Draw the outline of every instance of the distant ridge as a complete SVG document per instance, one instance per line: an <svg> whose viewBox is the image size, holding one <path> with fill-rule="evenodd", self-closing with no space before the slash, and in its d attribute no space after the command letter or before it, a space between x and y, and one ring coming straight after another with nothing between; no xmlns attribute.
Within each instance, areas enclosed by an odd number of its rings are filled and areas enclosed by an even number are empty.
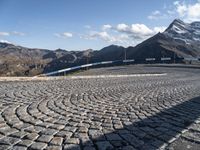
<svg viewBox="0 0 200 150"><path fill-rule="evenodd" d="M126 51L126 59L149 58L174 57L175 54L177 58L178 57L200 57L200 22L194 22L189 24L182 21L176 18L163 33L159 33L141 43L134 47L131 46L127 48L120 46L115 45L111 45L100 50L92 50L92 49L81 51L67 51L62 49L58 49L53 51L45 49L28 48L20 46L15 45L5 41L0 41L0 76L31 76L43 73L61 69L83 64L90 62L110 61L115 60L120 60L124 59Z"/></svg>

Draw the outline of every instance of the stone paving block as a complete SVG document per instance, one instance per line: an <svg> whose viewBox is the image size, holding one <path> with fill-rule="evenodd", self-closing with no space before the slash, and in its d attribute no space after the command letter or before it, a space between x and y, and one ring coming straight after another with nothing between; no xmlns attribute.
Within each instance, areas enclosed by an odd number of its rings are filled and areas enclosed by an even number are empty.
<svg viewBox="0 0 200 150"><path fill-rule="evenodd" d="M12 133L10 136L18 138L22 138L28 134L27 132L21 131L17 131L19 132Z"/></svg>
<svg viewBox="0 0 200 150"><path fill-rule="evenodd" d="M0 146L0 150L7 150L11 149L10 145L5 145L1 144Z"/></svg>
<svg viewBox="0 0 200 150"><path fill-rule="evenodd" d="M30 149L39 150L45 149L47 145L46 143L38 142L34 143L30 146Z"/></svg>
<svg viewBox="0 0 200 150"><path fill-rule="evenodd" d="M58 132L55 134L57 136L69 138L71 137L73 133L69 131L62 130Z"/></svg>
<svg viewBox="0 0 200 150"><path fill-rule="evenodd" d="M82 149L84 150L96 150L95 147L89 146L87 146Z"/></svg>
<svg viewBox="0 0 200 150"><path fill-rule="evenodd" d="M98 148L98 150L110 150L114 148L108 141L99 141L101 142L97 142L96 144Z"/></svg>
<svg viewBox="0 0 200 150"><path fill-rule="evenodd" d="M27 147L28 147L34 142L31 140L23 139L18 143L17 144L17 145Z"/></svg>
<svg viewBox="0 0 200 150"><path fill-rule="evenodd" d="M40 136L36 133L30 133L28 134L24 137L25 139L34 140L38 138Z"/></svg>
<svg viewBox="0 0 200 150"><path fill-rule="evenodd" d="M130 146L125 146L121 149L124 150L136 150L134 147Z"/></svg>
<svg viewBox="0 0 200 150"><path fill-rule="evenodd" d="M4 137L4 135L2 134L0 134L0 139Z"/></svg>
<svg viewBox="0 0 200 150"><path fill-rule="evenodd" d="M79 138L72 138L68 139L65 139L64 143L67 144L77 144L77 146L80 142Z"/></svg>
<svg viewBox="0 0 200 150"><path fill-rule="evenodd" d="M80 146L75 144L68 144L64 146L64 150L81 150Z"/></svg>
<svg viewBox="0 0 200 150"><path fill-rule="evenodd" d="M52 135L42 135L38 137L37 140L37 141L46 143L50 142L53 137Z"/></svg>
<svg viewBox="0 0 200 150"><path fill-rule="evenodd" d="M107 134L106 137L109 141L119 141L123 139L117 134L109 133L111 134Z"/></svg>
<svg viewBox="0 0 200 150"><path fill-rule="evenodd" d="M17 132L17 130L13 128L7 127L3 128L0 128L0 133L6 135L7 135Z"/></svg>
<svg viewBox="0 0 200 150"><path fill-rule="evenodd" d="M62 145L63 139L62 137L55 137L51 140L50 144L55 145Z"/></svg>
<svg viewBox="0 0 200 150"><path fill-rule="evenodd" d="M7 145L13 145L21 141L21 139L12 137L5 137L1 139L0 140L0 144Z"/></svg>
<svg viewBox="0 0 200 150"><path fill-rule="evenodd" d="M13 145L12 150L27 150L27 147L21 146L14 146Z"/></svg>
<svg viewBox="0 0 200 150"><path fill-rule="evenodd" d="M88 132L88 128L84 127L80 127L78 130L79 132L86 133Z"/></svg>
<svg viewBox="0 0 200 150"><path fill-rule="evenodd" d="M54 135L58 132L60 131L58 130L48 128L43 130L39 133L41 134L50 135Z"/></svg>
<svg viewBox="0 0 200 150"><path fill-rule="evenodd" d="M47 150L62 150L62 146L58 146L52 145L45 148Z"/></svg>

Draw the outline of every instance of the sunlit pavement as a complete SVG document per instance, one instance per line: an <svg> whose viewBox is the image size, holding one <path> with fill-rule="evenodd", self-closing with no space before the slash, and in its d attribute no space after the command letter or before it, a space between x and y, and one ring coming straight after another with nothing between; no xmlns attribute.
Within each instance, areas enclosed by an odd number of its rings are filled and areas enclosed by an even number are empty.
<svg viewBox="0 0 200 150"><path fill-rule="evenodd" d="M116 67L94 69L79 73L74 77L70 76L47 80L0 81L0 149L50 149L54 150L67 149L79 149L90 150L97 149L101 150L112 149L122 149L126 150L137 149L145 150L156 149L198 149L200 145L200 69L190 68L156 67L134 66ZM87 75L93 78L82 77ZM108 76L106 77L94 77L96 76ZM139 76L136 75L143 74Z"/></svg>

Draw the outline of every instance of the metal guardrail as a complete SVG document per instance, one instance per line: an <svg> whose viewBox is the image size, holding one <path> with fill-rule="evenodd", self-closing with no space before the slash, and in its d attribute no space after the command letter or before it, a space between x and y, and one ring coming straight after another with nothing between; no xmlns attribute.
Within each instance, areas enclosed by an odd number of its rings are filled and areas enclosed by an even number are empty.
<svg viewBox="0 0 200 150"><path fill-rule="evenodd" d="M165 57L167 58L161 58L161 61L170 60L172 59L169 57Z"/></svg>
<svg viewBox="0 0 200 150"><path fill-rule="evenodd" d="M200 58L184 58L184 60L191 61L200 61Z"/></svg>
<svg viewBox="0 0 200 150"><path fill-rule="evenodd" d="M43 74L44 76L48 76L55 75L61 73L72 71L77 69L88 68L86 67L91 67L99 65L103 65L110 64L117 62L119 62L119 60L117 61L107 61L94 63L82 65L69 68L63 69L56 71L55 71L48 73ZM124 60L121 62L134 62L134 60Z"/></svg>
<svg viewBox="0 0 200 150"><path fill-rule="evenodd" d="M107 61L103 62L100 62L89 64L82 65L69 68L63 69L56 71L55 71L48 73L42 75L48 76L57 74L71 71L78 69L89 67L100 65L110 64L114 62L115 61Z"/></svg>
<svg viewBox="0 0 200 150"><path fill-rule="evenodd" d="M124 63L133 62L136 60L132 59L130 60L123 60Z"/></svg>
<svg viewBox="0 0 200 150"><path fill-rule="evenodd" d="M109 61L99 62L88 64L86 64L78 66L68 68L59 70L58 71L54 71L49 73L42 74L42 75L47 76L55 75L60 73L64 73L72 71L79 69L90 67L97 66L97 65L101 65L112 64L120 62L121 63L132 63L136 61L135 59L126 59L128 60L123 60ZM200 58L196 58L190 57L192 58L181 58L181 60L192 61L200 61ZM172 61L175 59L168 57L162 57L164 58L159 58L159 60L163 62L164 61ZM147 58L142 60L145 60L143 61L149 62L153 62L157 60L157 58Z"/></svg>
<svg viewBox="0 0 200 150"><path fill-rule="evenodd" d="M149 61L155 61L157 59L155 58L147 58L144 60Z"/></svg>

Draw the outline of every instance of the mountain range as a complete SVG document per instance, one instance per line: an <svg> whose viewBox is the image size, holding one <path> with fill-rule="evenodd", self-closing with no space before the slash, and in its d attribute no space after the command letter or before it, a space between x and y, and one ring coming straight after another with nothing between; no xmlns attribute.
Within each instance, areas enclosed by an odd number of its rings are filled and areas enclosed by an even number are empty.
<svg viewBox="0 0 200 150"><path fill-rule="evenodd" d="M186 23L176 18L163 33L159 33L137 45L134 47L131 46L126 48L121 46L111 45L100 50L94 50L90 49L82 51L68 51L61 49L54 50L40 49L33 49L15 45L10 43L0 42L0 76L30 76L37 75L43 73L61 69L83 64L102 61L123 60L125 57L125 51L126 53L126 59L132 59L143 60L146 58L155 58L159 60L161 57L182 58L194 58L192 57L199 58L200 56L200 22Z"/></svg>

